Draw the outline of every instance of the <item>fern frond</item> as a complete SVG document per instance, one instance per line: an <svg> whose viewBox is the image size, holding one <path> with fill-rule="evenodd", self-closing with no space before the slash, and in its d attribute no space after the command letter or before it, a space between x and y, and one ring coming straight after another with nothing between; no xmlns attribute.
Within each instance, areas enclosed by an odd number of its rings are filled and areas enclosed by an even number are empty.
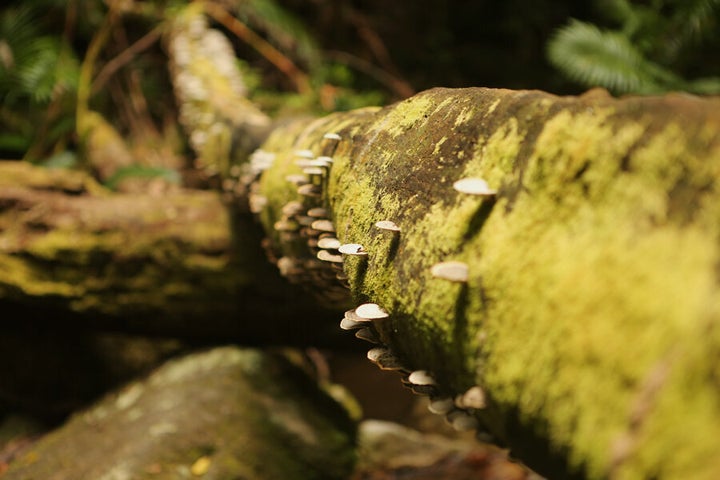
<svg viewBox="0 0 720 480"><path fill-rule="evenodd" d="M548 57L551 63L570 78L588 87L601 86L609 89L616 93L649 93L664 89L677 81L673 75L647 59L636 48L627 36L619 32L604 31L591 24L573 20L571 23L560 29L548 44Z"/></svg>
<svg viewBox="0 0 720 480"><path fill-rule="evenodd" d="M3 103L10 103L27 98L36 103L47 103L60 85L66 90L77 83L77 62L74 58L69 47L65 46L59 37L40 35L37 28L39 16L36 10L28 7L20 7L4 11L0 16L0 40L4 49L3 60L0 64L0 86L3 90L2 99Z"/></svg>

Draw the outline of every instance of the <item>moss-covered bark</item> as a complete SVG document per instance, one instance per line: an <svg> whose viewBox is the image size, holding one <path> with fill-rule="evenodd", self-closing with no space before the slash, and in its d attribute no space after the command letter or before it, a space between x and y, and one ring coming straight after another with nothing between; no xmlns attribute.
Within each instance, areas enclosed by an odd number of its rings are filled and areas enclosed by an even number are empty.
<svg viewBox="0 0 720 480"><path fill-rule="evenodd" d="M368 257L345 257L344 268L357 302L374 301L391 313L388 320L373 322L382 339L410 370L427 369L436 377L442 395L454 396L477 384L486 392L488 407L474 412L488 430L532 466L553 476L575 475L593 478L717 478L720 474L720 400L718 380L720 300L717 271L720 214L720 100L683 96L613 99L599 91L580 97L557 97L540 92L479 89L455 90L435 89L383 109L340 114L275 130L262 149L275 155L274 165L260 179L260 192L268 201L260 215L268 231L273 233L283 205L293 200L327 208L340 242L363 244ZM309 149L322 156L328 131L341 135L319 199L301 196L285 177L300 172L297 149ZM431 276L432 265L449 260L465 261L469 268L468 282L456 283ZM482 177L499 193L494 197L472 196L452 189L456 179ZM274 231L277 254L300 258L299 254ZM380 220L392 220L402 229L398 235L373 227Z"/></svg>
<svg viewBox="0 0 720 480"><path fill-rule="evenodd" d="M229 40L219 31L208 27L208 21L204 14L204 3L198 2L177 10L169 25L167 41L171 76L180 112L180 121L185 128L191 145L197 155L194 165L210 175L219 174L224 177L228 177L232 165L242 163L266 135L270 127L270 118L251 103L246 97L245 86L236 65L236 58Z"/></svg>
<svg viewBox="0 0 720 480"><path fill-rule="evenodd" d="M0 162L0 322L7 328L38 320L51 327L67 329L73 326L205 339L237 340L246 343L334 343L339 338L326 313L300 292L292 289L265 260L257 227L250 216L225 205L217 192L184 190L165 194L111 194L82 172L42 169L23 162Z"/></svg>
<svg viewBox="0 0 720 480"><path fill-rule="evenodd" d="M44 437L14 461L3 477L7 479L98 479L105 478L150 479L204 478L221 480L235 478L262 479L346 479L353 468L355 428L344 410L317 386L304 372L280 355L228 347L223 347L170 361L146 379L133 382L118 392L109 395L91 408L78 413L60 428Z"/></svg>

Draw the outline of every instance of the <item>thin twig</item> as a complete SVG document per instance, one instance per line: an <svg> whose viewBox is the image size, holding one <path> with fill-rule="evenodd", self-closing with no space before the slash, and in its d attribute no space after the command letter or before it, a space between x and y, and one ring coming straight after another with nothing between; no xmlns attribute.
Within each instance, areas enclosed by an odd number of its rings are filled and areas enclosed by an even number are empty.
<svg viewBox="0 0 720 480"><path fill-rule="evenodd" d="M213 2L206 2L204 5L206 13L230 31L240 39L254 49L274 65L282 72L291 79L299 93L307 93L311 91L310 83L307 75L303 72L287 57L228 12L225 8L218 4Z"/></svg>
<svg viewBox="0 0 720 480"><path fill-rule="evenodd" d="M131 61L136 55L150 47L159 39L161 31L161 27L157 26L149 32L127 48L114 58L106 63L93 82L92 89L92 94L96 93L104 87L110 77L118 70Z"/></svg>
<svg viewBox="0 0 720 480"><path fill-rule="evenodd" d="M390 90L396 93L399 97L404 98L411 96L415 93L412 87L403 80L396 77L368 61L344 51L333 51L324 52L327 58L347 65L369 76L388 88Z"/></svg>

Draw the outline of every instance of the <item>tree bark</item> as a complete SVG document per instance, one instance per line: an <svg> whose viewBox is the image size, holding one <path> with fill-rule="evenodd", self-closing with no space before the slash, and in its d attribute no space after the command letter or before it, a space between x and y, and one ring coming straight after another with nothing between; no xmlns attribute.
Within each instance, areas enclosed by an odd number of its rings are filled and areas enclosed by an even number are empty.
<svg viewBox="0 0 720 480"><path fill-rule="evenodd" d="M395 357L380 363L400 362L404 371L426 370L438 385L424 388L436 397L455 398L474 387L475 401L459 399L469 417L462 417L457 426L473 426L473 418L529 465L550 477L625 478L719 478L720 402L718 384L720 297L717 272L720 225L720 100L684 96L614 99L599 90L580 97L558 97L540 92L481 89L434 89L383 109L341 113L276 129L262 148L273 164L263 173L255 189L261 219L289 276L312 282L301 266L317 254L316 239L323 229L302 227L307 208L325 208L340 243L361 245L367 256L345 255L342 265L357 303L375 302L389 313L389 318L372 322L380 341ZM485 179L495 195L477 196L454 190L454 181L474 177ZM432 267L446 261L460 261L467 267L467 280L449 281ZM306 161L307 151L332 157L321 175ZM400 226L400 233L380 230L374 224L387 219ZM326 272L332 272L338 251L326 249ZM315 187L293 185L303 173ZM287 204L300 201L304 209L294 214ZM315 283L317 289L327 288L327 277ZM341 136L336 146L327 133Z"/></svg>

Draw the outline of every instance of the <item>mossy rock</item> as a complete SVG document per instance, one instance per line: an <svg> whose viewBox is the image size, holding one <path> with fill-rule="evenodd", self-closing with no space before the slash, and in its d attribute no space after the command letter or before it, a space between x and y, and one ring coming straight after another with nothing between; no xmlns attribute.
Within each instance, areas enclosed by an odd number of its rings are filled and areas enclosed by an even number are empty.
<svg viewBox="0 0 720 480"><path fill-rule="evenodd" d="M12 463L4 478L9 479L164 479L197 478L214 479L338 479L347 477L353 468L355 428L344 409L323 393L312 379L281 355L231 347L220 347L170 361L144 380L137 381L106 397L91 408L75 415L63 426L46 436Z"/></svg>

